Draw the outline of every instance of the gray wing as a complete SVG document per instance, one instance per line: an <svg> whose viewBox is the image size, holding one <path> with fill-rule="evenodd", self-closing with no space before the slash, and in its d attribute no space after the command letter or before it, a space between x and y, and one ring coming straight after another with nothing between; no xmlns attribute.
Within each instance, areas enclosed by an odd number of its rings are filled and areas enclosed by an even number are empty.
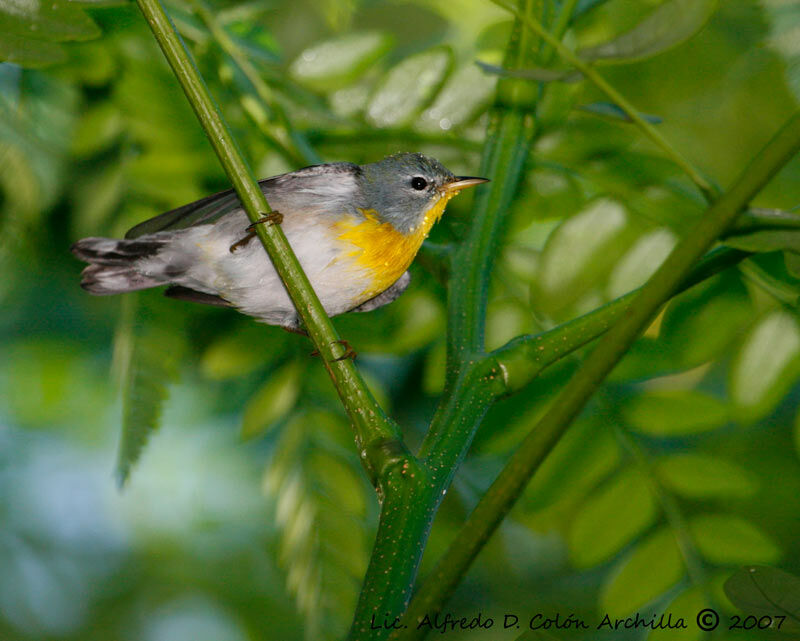
<svg viewBox="0 0 800 641"><path fill-rule="evenodd" d="M340 194L336 193L336 185L351 184L344 182L345 177L351 178L361 170L358 166L350 163L330 163L307 167L299 170L259 181L262 191L266 194L271 205L281 209L282 202L281 194L290 193L300 207L306 206L312 211L317 204L335 200ZM125 238L135 238L158 232L178 230L194 226L213 223L226 214L242 208L241 202L235 192L231 189L204 198L161 214L135 226L126 233ZM347 193L352 199L352 187ZM323 175L327 178L313 180Z"/></svg>
<svg viewBox="0 0 800 641"><path fill-rule="evenodd" d="M133 227L125 234L125 238L132 239L162 231L176 230L213 222L228 212L241 208L241 203L234 191L230 189L204 198L194 202L166 212L145 221Z"/></svg>
<svg viewBox="0 0 800 641"><path fill-rule="evenodd" d="M203 304L224 307L232 307L231 303L219 296L193 290L189 288L177 285L173 285L164 290L164 295L174 299Z"/></svg>
<svg viewBox="0 0 800 641"><path fill-rule="evenodd" d="M411 278L410 273L406 270L395 283L381 293L349 311L356 312L368 312L388 304L394 301L403 293L410 283Z"/></svg>

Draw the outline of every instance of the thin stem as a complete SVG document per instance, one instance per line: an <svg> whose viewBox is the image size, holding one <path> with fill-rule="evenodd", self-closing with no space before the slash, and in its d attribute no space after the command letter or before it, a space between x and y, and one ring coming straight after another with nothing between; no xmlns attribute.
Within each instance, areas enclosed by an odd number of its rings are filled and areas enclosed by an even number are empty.
<svg viewBox="0 0 800 641"><path fill-rule="evenodd" d="M557 17L556 22L552 29L552 35L556 40L561 41L569 25L575 8L579 0L565 0ZM542 60L543 66L548 66L552 60L555 49L548 43L543 53Z"/></svg>
<svg viewBox="0 0 800 641"><path fill-rule="evenodd" d="M274 115L282 114L275 103L272 92L240 46L232 39L211 10L200 0L191 0L191 6L206 26L219 46L233 61L250 83L263 107ZM278 133L270 130L262 119L256 118L245 105L245 110L262 132L291 162L311 164L320 162L320 158L304 140L304 144L297 144L295 139L298 135L283 116Z"/></svg>
<svg viewBox="0 0 800 641"><path fill-rule="evenodd" d="M666 300L674 293L695 262L735 221L738 214L763 187L800 149L800 112L797 112L757 156L730 190L712 205L639 292L618 323L608 332L554 401L547 412L531 431L465 522L454 541L439 561L409 607L405 619L409 627L393 638L406 640L420 637L413 634L416 623L424 614L436 612L449 596L474 559L521 494L532 476L566 431L570 423L581 411L597 387L619 361Z"/></svg>
<svg viewBox="0 0 800 641"><path fill-rule="evenodd" d="M640 288L611 301L599 308L552 329L535 335L526 335L515 338L492 352L483 364L482 369L486 372L493 370L501 371L502 376L492 383L498 397L510 395L522 389L537 377L544 369L604 334L626 313L641 290ZM741 262L751 253L723 247L711 252L695 266L690 274L681 284L676 294L685 291L696 284Z"/></svg>
<svg viewBox="0 0 800 641"><path fill-rule="evenodd" d="M565 60L581 72L616 104L624 111L634 124L675 163L688 175L701 191L709 203L713 201L717 195L714 188L708 182L661 134L653 125L641 117L638 110L621 94L602 77L592 66L581 59L558 39L552 35L534 18L529 15L524 15L504 0L490 0L495 4L509 11L546 42Z"/></svg>
<svg viewBox="0 0 800 641"><path fill-rule="evenodd" d="M399 444L399 429L382 411L350 359L336 360L346 351L279 225L256 225L256 231L285 286L304 324L321 355L354 428L357 445L368 472L374 480L380 481L383 471L405 455ZM159 0L136 0L141 10L208 137L250 220L255 223L271 210L262 191L240 153L214 104L202 79L164 10ZM387 448L387 443L396 444Z"/></svg>
<svg viewBox="0 0 800 641"><path fill-rule="evenodd" d="M712 595L708 589L707 573L689 530L688 525L675 497L665 488L655 472L649 455L642 447L638 441L628 430L620 416L613 416L612 427L618 440L631 454L635 462L645 477L650 487L650 491L654 495L661 507L668 524L672 530L690 580L692 584L703 589L709 601Z"/></svg>

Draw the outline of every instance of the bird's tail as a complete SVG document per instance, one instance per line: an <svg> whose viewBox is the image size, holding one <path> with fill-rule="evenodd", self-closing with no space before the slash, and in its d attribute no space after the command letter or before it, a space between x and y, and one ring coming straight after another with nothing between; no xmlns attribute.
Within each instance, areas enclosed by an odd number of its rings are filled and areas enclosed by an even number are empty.
<svg viewBox="0 0 800 641"><path fill-rule="evenodd" d="M165 282L145 275L137 270L136 264L139 259L154 255L164 246L165 241L160 239L113 239L92 237L79 240L71 248L73 254L80 259L91 264L83 270L81 285L84 289L95 295L109 295L145 289L165 284Z"/></svg>

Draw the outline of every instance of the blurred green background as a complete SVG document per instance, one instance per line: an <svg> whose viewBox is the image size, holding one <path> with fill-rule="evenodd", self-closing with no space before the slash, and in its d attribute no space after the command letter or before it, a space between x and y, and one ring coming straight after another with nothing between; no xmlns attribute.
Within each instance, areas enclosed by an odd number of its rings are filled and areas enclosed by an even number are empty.
<svg viewBox="0 0 800 641"><path fill-rule="evenodd" d="M227 311L168 300L151 291L120 298L92 298L78 287L80 266L68 249L83 236L117 236L144 219L228 186L220 167L134 4L55 0L49 12L16 2L0 4L0 121L0 639L225 641L339 638L347 631L374 533L378 508L331 384L308 341ZM692 620L701 607L730 608L720 584L742 564L761 563L800 573L800 431L796 417L800 391L800 289L794 256L768 251L682 295L669 305L618 368L533 481L526 494L482 554L447 609L458 616L573 612L586 619L668 609ZM512 24L504 11L484 1L267 0L238 3L168 2L169 10L246 155L261 178L319 161L373 161L396 151L422 151L437 157L456 173L476 175L496 78L474 63L499 64ZM577 82L543 85L536 143L494 268L487 347L564 322L642 284L704 208L690 182L628 123L585 108L604 99L590 84ZM706 174L725 187L798 105L799 11L795 1L727 0L692 38L648 60L602 65L603 74L644 112L661 118L660 132ZM428 252L413 267L412 288L394 304L370 314L339 317L334 322L359 353L358 364L384 407L399 420L412 447L420 442L444 381L444 291ZM438 516L423 564L423 574L579 360L570 358L491 411ZM581 1L566 43L586 48L624 33L662 3L646 0ZM794 159L757 199L757 206L791 209L800 203L800 160ZM452 201L431 242L457 242L469 222L471 194ZM122 491L115 481L142 446L144 427L159 425ZM519 632L450 632L448 639L513 639ZM652 633L651 639L705 639L693 625L687 633ZM642 630L585 638L644 639ZM543 19L551 21L559 2L542 2ZM139 429L120 446L122 423ZM764 638L739 631L729 638Z"/></svg>

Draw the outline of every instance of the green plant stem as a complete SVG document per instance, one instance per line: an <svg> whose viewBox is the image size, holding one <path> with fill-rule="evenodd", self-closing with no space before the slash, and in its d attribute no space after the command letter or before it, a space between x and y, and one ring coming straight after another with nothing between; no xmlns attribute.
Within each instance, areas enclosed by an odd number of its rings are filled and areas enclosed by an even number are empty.
<svg viewBox="0 0 800 641"><path fill-rule="evenodd" d="M453 273L448 294L448 321L447 354L448 380L453 381L460 366L482 352L484 345L485 311L494 253L510 206L523 172L535 131L534 113L539 89L517 79L501 78L498 82L497 93L481 166L481 174L493 180L477 192L469 233L453 256ZM523 66L530 61L534 51L532 34L517 22L504 66L514 67ZM532 13L534 2L523 1L525 17Z"/></svg>
<svg viewBox="0 0 800 641"><path fill-rule="evenodd" d="M689 176L703 194L708 202L713 202L717 195L716 191L708 181L675 149L669 143L653 125L641 117L639 111L621 94L612 86L589 64L584 61L558 39L550 34L536 19L529 15L524 15L517 9L504 0L490 0L495 4L507 10L521 20L535 33L554 49L560 57L580 71L613 102L619 106L639 129Z"/></svg>
<svg viewBox="0 0 800 641"><path fill-rule="evenodd" d="M751 163L732 188L710 207L698 223L674 249L663 264L641 289L615 326L608 332L554 401L548 411L531 431L465 522L454 541L442 557L410 605L405 620L409 627L392 638L406 640L420 637L412 633L420 616L438 611L466 571L473 560L519 497L532 476L581 410L597 387L619 361L664 302L674 293L699 258L735 221L738 214L763 187L800 149L800 113L796 113Z"/></svg>
<svg viewBox="0 0 800 641"><path fill-rule="evenodd" d="M385 492L376 539L348 638L354 640L370 640L379 639L389 634L387 629L375 629L386 619L392 621L401 615L411 595L424 546L438 503L432 495L434 490L426 470L415 460L392 467L386 475Z"/></svg>
<svg viewBox="0 0 800 641"><path fill-rule="evenodd" d="M558 14L555 24L552 29L551 34L554 39L561 41L571 21L572 15L579 0L565 0ZM548 67L555 51L551 44L547 43L547 45L543 52L542 59L542 65Z"/></svg>
<svg viewBox="0 0 800 641"><path fill-rule="evenodd" d="M466 238L453 255L448 297L448 324L446 380L445 392L418 454L429 468L437 484L445 490L467 450L488 404L478 402L471 387L474 381L488 373L473 371L481 361L484 350L484 337L488 291L496 247L525 166L536 130L535 108L539 95L539 88L517 79L503 78L498 82L497 94L480 173L493 180L476 197L470 230ZM517 20L504 65L512 67L525 66L536 52L533 35ZM535 2L526 2L525 15L532 14ZM475 411L466 414L463 409L475 407Z"/></svg>
<svg viewBox="0 0 800 641"><path fill-rule="evenodd" d="M459 461L463 457L490 401L485 384L474 384L470 374L483 348L483 331L489 275L493 256L507 210L521 176L534 130L533 109L538 90L523 81L505 78L499 82L481 173L494 181L479 188L471 230L466 240L449 258L452 267L448 299L448 369L449 389L445 394L437 417L451 415L455 404L469 409L462 414L459 432L464 435L458 446L454 446L450 464L432 468L427 464L421 467L425 474L425 489L415 489L411 483L396 486L399 490L407 492L410 498L392 497L393 510L388 499L382 507L378 533L351 630L349 639L381 639L388 635L388 629L373 630L371 626L373 615L392 619L402 614L406 607L432 521ZM532 35L517 20L506 56L508 63L524 64L534 51ZM414 545L418 556L407 554L387 568L380 560L388 558L399 545L402 550ZM447 418L432 422L431 430L440 434L445 428ZM386 585L385 572L389 572L402 591ZM533 10L534 0L520 0L527 13Z"/></svg>
<svg viewBox="0 0 800 641"><path fill-rule="evenodd" d="M273 114L273 121L277 118L280 122L280 127L274 127L278 132L270 130L263 118L256 118L245 105L245 110L252 118L258 128L289 161L298 164L312 164L322 161L305 140L298 141L298 134L293 130L280 109L275 103L270 89L239 45L232 39L211 10L200 0L191 0L191 6L209 30L217 43L242 72L253 88L265 112Z"/></svg>
<svg viewBox="0 0 800 641"><path fill-rule="evenodd" d="M368 472L374 481L380 482L384 471L408 455L400 440L398 428L382 411L350 359L336 360L346 351L291 248L280 226L259 224L255 229L286 288L329 373L354 428L357 445ZM136 0L156 39L206 133L250 220L255 223L271 210L262 191L240 153L214 104L200 75L158 0Z"/></svg>
<svg viewBox="0 0 800 641"><path fill-rule="evenodd" d="M616 415L611 418L612 428L619 442L632 456L634 461L641 471L649 486L650 491L660 504L666 520L674 536L690 581L696 587L702 590L709 602L714 603L702 558L697 549L690 533L688 524L675 497L664 487L654 468L653 462L635 437L630 433L621 416Z"/></svg>
<svg viewBox="0 0 800 641"><path fill-rule="evenodd" d="M501 376L491 381L497 398L515 393L533 381L544 369L604 334L625 314L641 290L637 289L614 300L595 310L540 334L520 336L493 351L481 366L484 376L489 376L491 371L501 371ZM721 272L739 263L752 253L723 247L712 251L697 264L675 293L680 293L716 274Z"/></svg>

